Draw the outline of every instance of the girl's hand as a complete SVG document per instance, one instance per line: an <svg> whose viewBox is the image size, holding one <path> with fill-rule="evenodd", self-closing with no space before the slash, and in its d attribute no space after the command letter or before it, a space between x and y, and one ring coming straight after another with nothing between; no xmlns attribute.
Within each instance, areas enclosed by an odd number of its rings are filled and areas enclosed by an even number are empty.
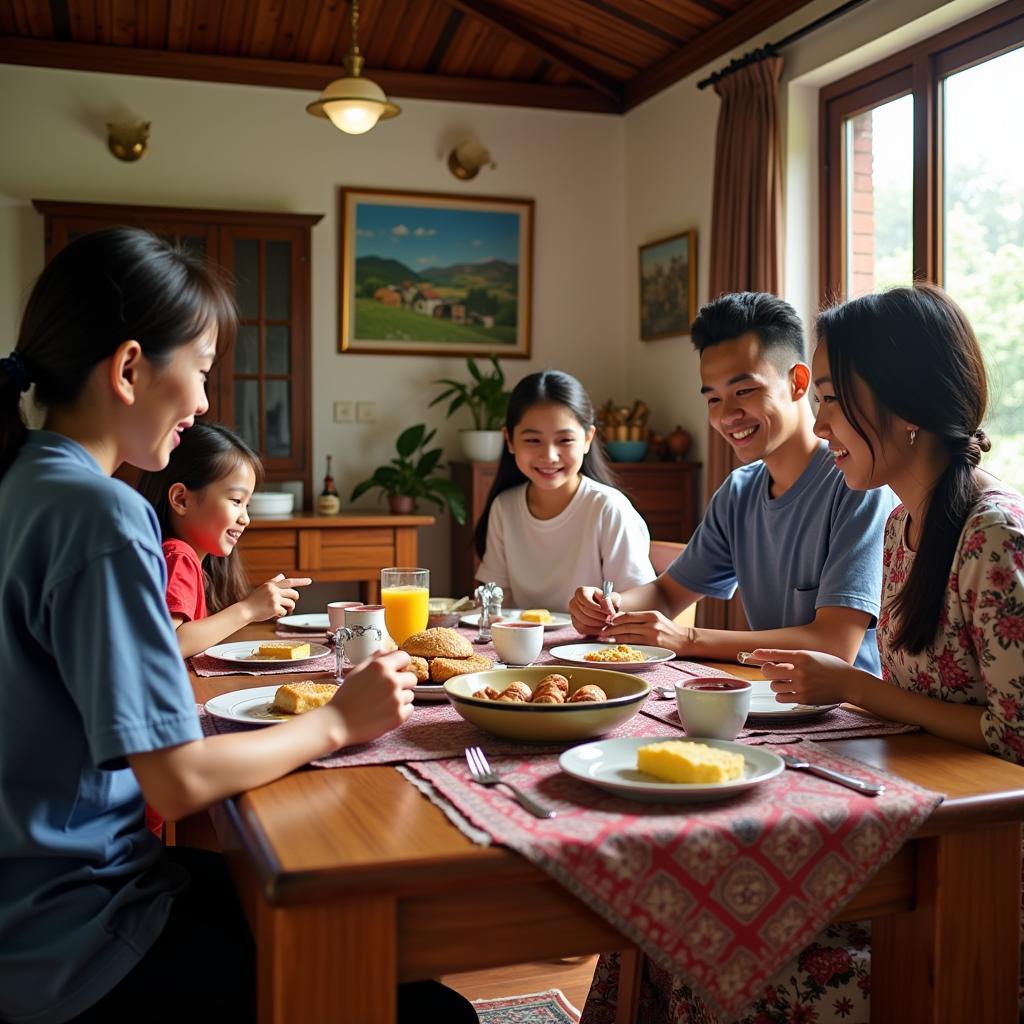
<svg viewBox="0 0 1024 1024"><path fill-rule="evenodd" d="M590 587L579 587L568 605L573 625L581 635L595 635L605 627L611 617L621 606L621 595L613 592L607 600L611 604L613 612L609 613L608 606L600 588Z"/></svg>
<svg viewBox="0 0 1024 1024"><path fill-rule="evenodd" d="M680 654L690 653L696 641L696 630L691 627L678 625L658 610L621 613L611 618L599 634L599 639L606 640L614 638L619 643L631 643L666 648Z"/></svg>
<svg viewBox="0 0 1024 1024"><path fill-rule="evenodd" d="M300 595L295 588L307 586L313 581L309 578L285 578L282 573L260 586L241 602L245 607L253 622L278 618L292 612Z"/></svg>
<svg viewBox="0 0 1024 1024"><path fill-rule="evenodd" d="M851 691L858 672L840 658L819 652L759 649L754 651L744 660L744 664L759 664L764 677L772 681L771 687L780 702L812 705L835 704L854 700Z"/></svg>
<svg viewBox="0 0 1024 1024"><path fill-rule="evenodd" d="M410 662L410 656L401 650L387 654L377 654L368 659L349 673L335 695L327 706L342 716L345 736L344 745L348 746L369 741L402 724L412 713L413 689L417 681L415 675L405 670Z"/></svg>

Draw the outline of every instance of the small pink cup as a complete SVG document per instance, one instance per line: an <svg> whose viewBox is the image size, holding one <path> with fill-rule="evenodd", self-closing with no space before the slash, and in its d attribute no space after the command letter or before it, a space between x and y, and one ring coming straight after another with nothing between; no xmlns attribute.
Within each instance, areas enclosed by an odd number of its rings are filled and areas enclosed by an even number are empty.
<svg viewBox="0 0 1024 1024"><path fill-rule="evenodd" d="M346 608L360 606L361 602L357 601L335 601L327 604L327 612L331 629L336 630L345 625L344 613Z"/></svg>

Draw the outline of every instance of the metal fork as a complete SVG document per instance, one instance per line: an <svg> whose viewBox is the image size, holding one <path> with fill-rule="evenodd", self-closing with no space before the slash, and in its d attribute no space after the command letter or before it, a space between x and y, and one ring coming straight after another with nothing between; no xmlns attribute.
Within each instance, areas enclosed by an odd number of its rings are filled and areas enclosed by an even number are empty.
<svg viewBox="0 0 1024 1024"><path fill-rule="evenodd" d="M885 792L885 786L880 784L876 785L856 777L847 775L821 765L814 764L791 755L781 754L781 758L790 769L801 769L849 788L868 796L878 796Z"/></svg>
<svg viewBox="0 0 1024 1024"><path fill-rule="evenodd" d="M508 788L522 807L536 817L543 819L550 819L556 817L556 812L542 806L514 785L501 778L491 767L482 749L478 747L470 747L465 749L465 756L470 775L476 783L487 786L500 784Z"/></svg>

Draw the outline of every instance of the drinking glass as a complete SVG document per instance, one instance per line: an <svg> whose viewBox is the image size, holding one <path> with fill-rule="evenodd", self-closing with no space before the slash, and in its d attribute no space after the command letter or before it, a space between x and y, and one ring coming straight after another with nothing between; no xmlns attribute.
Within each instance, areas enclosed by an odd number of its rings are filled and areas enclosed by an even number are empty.
<svg viewBox="0 0 1024 1024"><path fill-rule="evenodd" d="M385 610L385 620L388 632L396 644L401 645L411 635L426 629L429 615L429 570L420 568L387 568L381 570L381 601Z"/></svg>

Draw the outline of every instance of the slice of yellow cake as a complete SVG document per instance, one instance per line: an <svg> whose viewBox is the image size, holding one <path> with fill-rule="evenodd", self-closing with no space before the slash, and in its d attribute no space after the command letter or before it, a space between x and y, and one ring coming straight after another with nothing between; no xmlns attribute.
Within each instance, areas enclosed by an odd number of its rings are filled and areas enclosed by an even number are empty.
<svg viewBox="0 0 1024 1024"><path fill-rule="evenodd" d="M525 609L520 614L520 621L548 624L553 621L551 613L546 609Z"/></svg>
<svg viewBox="0 0 1024 1024"><path fill-rule="evenodd" d="M280 686L275 693L274 706L278 710L291 714L300 714L326 704L334 695L338 688L336 684L322 683L306 680Z"/></svg>
<svg viewBox="0 0 1024 1024"><path fill-rule="evenodd" d="M309 642L268 641L260 644L255 655L261 658L292 660L310 656L311 650Z"/></svg>
<svg viewBox="0 0 1024 1024"><path fill-rule="evenodd" d="M710 747L705 744L673 740L646 745L637 749L637 768L663 781L681 783L717 783L742 778L745 760L742 755Z"/></svg>

